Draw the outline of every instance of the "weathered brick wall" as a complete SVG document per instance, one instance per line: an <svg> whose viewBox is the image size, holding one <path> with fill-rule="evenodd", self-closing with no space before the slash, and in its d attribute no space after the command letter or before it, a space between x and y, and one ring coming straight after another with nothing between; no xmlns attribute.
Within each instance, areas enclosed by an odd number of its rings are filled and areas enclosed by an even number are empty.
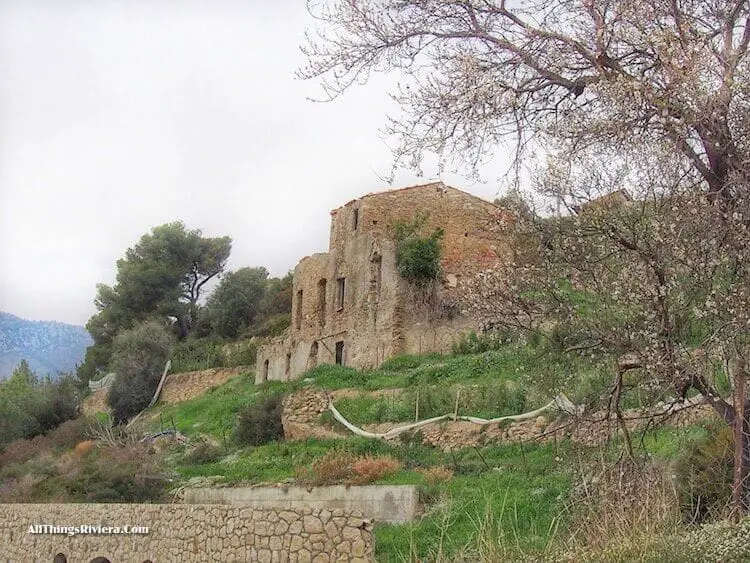
<svg viewBox="0 0 750 563"><path fill-rule="evenodd" d="M113 562L209 561L316 562L350 561L363 562L372 560L373 538L370 524L358 514L337 510L298 509L288 510L260 509L222 505L136 504L0 504L0 560L49 562L60 552L71 562L85 562L97 557L105 557ZM149 533L136 535L56 535L28 533L29 527L38 524L61 526L149 526Z"/></svg>

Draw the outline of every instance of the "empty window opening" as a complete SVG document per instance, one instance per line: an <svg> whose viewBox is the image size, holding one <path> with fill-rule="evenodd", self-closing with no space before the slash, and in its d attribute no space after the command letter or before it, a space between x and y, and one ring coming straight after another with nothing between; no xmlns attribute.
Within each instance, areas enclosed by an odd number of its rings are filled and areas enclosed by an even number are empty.
<svg viewBox="0 0 750 563"><path fill-rule="evenodd" d="M327 285L327 279L321 279L318 283L318 306L320 317L320 322L321 326L325 325L326 319L326 312L327 305L326 301Z"/></svg>
<svg viewBox="0 0 750 563"><path fill-rule="evenodd" d="M302 315L303 295L303 291L300 289L297 293L296 305L295 324L296 329L300 329L302 322Z"/></svg>
<svg viewBox="0 0 750 563"><path fill-rule="evenodd" d="M319 350L318 343L317 341L312 343L309 354L308 363L308 369L311 369L317 366L318 360L318 354Z"/></svg>
<svg viewBox="0 0 750 563"><path fill-rule="evenodd" d="M268 380L269 368L269 361L270 360L266 359L263 364L263 368L261 374L261 382L265 382Z"/></svg>
<svg viewBox="0 0 750 563"><path fill-rule="evenodd" d="M291 353L287 353L286 355L285 368L285 374L288 376L290 374L291 368Z"/></svg>
<svg viewBox="0 0 750 563"><path fill-rule="evenodd" d="M343 366L344 364L344 341L338 341L335 345L335 364Z"/></svg>
<svg viewBox="0 0 750 563"><path fill-rule="evenodd" d="M53 563L67 563L67 558L63 553L59 553L54 556Z"/></svg>
<svg viewBox="0 0 750 563"><path fill-rule="evenodd" d="M357 231L356 230L358 229L359 219L359 209L354 209L353 212L353 222L352 220L353 230Z"/></svg>
<svg viewBox="0 0 750 563"><path fill-rule="evenodd" d="M345 293L345 278L337 278L337 309L339 310L343 309L344 305Z"/></svg>

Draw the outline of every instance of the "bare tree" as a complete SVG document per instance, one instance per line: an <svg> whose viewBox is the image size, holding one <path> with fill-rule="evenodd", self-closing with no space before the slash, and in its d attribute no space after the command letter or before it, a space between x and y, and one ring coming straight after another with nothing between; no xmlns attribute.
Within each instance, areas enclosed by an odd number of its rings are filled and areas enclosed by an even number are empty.
<svg viewBox="0 0 750 563"><path fill-rule="evenodd" d="M403 80L393 94L404 113L390 119L387 131L398 136L397 161L418 167L429 150L474 170L503 137L516 137L520 156L531 139L544 143L547 150L573 151L597 143L626 147L645 143L669 146L699 172L710 192L730 199L733 173L747 181L748 105L749 93L747 50L750 39L750 8L744 0L372 0L334 0L308 4L319 23L302 49L310 63L297 73L303 78L320 80L326 100L337 97L353 85L365 82L372 72L397 70Z"/></svg>
<svg viewBox="0 0 750 563"><path fill-rule="evenodd" d="M515 261L464 283L464 306L492 323L541 332L552 326L558 327L558 343L568 352L604 351L618 358L609 404L617 416L626 372L643 367L634 377L638 385L685 399L691 389L697 390L736 434L737 455L734 496L736 514L747 510L749 500L746 366L750 320L750 277L746 269L750 241L746 219L750 210L746 197L738 196L733 200L733 213L728 217L723 205L706 197L701 181L678 159L657 157L644 153L636 168L597 161L588 155L580 162L571 162L573 173L564 176L554 169L542 184L579 212L565 217L520 221L513 226L518 239L537 246L536 253L517 254ZM732 366L729 390L716 375L727 361ZM611 198L627 187L634 198ZM607 195L595 199L597 191Z"/></svg>

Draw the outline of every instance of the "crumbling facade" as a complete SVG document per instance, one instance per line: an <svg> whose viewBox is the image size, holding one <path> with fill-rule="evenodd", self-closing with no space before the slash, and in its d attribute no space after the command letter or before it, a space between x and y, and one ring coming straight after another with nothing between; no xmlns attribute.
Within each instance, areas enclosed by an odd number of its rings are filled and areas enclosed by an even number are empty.
<svg viewBox="0 0 750 563"><path fill-rule="evenodd" d="M463 332L479 328L477 321L462 314L454 304L459 280L496 266L509 251L498 234L504 224L513 219L509 214L491 203L440 183L434 183L366 195L332 211L329 251L303 258L294 270L293 285L292 323L285 333L260 347L258 353L256 381L294 379L317 364L335 363L358 368L375 368L389 357L409 353L447 352ZM443 230L441 261L442 279L419 288L399 275L396 262L395 226L400 223L411 224L418 216L423 218L422 232L430 233L439 228Z"/></svg>

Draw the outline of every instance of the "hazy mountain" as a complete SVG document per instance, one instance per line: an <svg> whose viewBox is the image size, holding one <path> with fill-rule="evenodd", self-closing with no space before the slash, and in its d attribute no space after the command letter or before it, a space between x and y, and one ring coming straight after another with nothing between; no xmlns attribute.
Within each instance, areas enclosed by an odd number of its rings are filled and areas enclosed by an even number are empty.
<svg viewBox="0 0 750 563"><path fill-rule="evenodd" d="M8 313L0 312L0 380L8 376L22 359L26 359L34 372L40 376L55 375L59 372L72 372L78 363L82 363L86 348L93 342L84 327L55 322L43 321L29 321Z"/></svg>

